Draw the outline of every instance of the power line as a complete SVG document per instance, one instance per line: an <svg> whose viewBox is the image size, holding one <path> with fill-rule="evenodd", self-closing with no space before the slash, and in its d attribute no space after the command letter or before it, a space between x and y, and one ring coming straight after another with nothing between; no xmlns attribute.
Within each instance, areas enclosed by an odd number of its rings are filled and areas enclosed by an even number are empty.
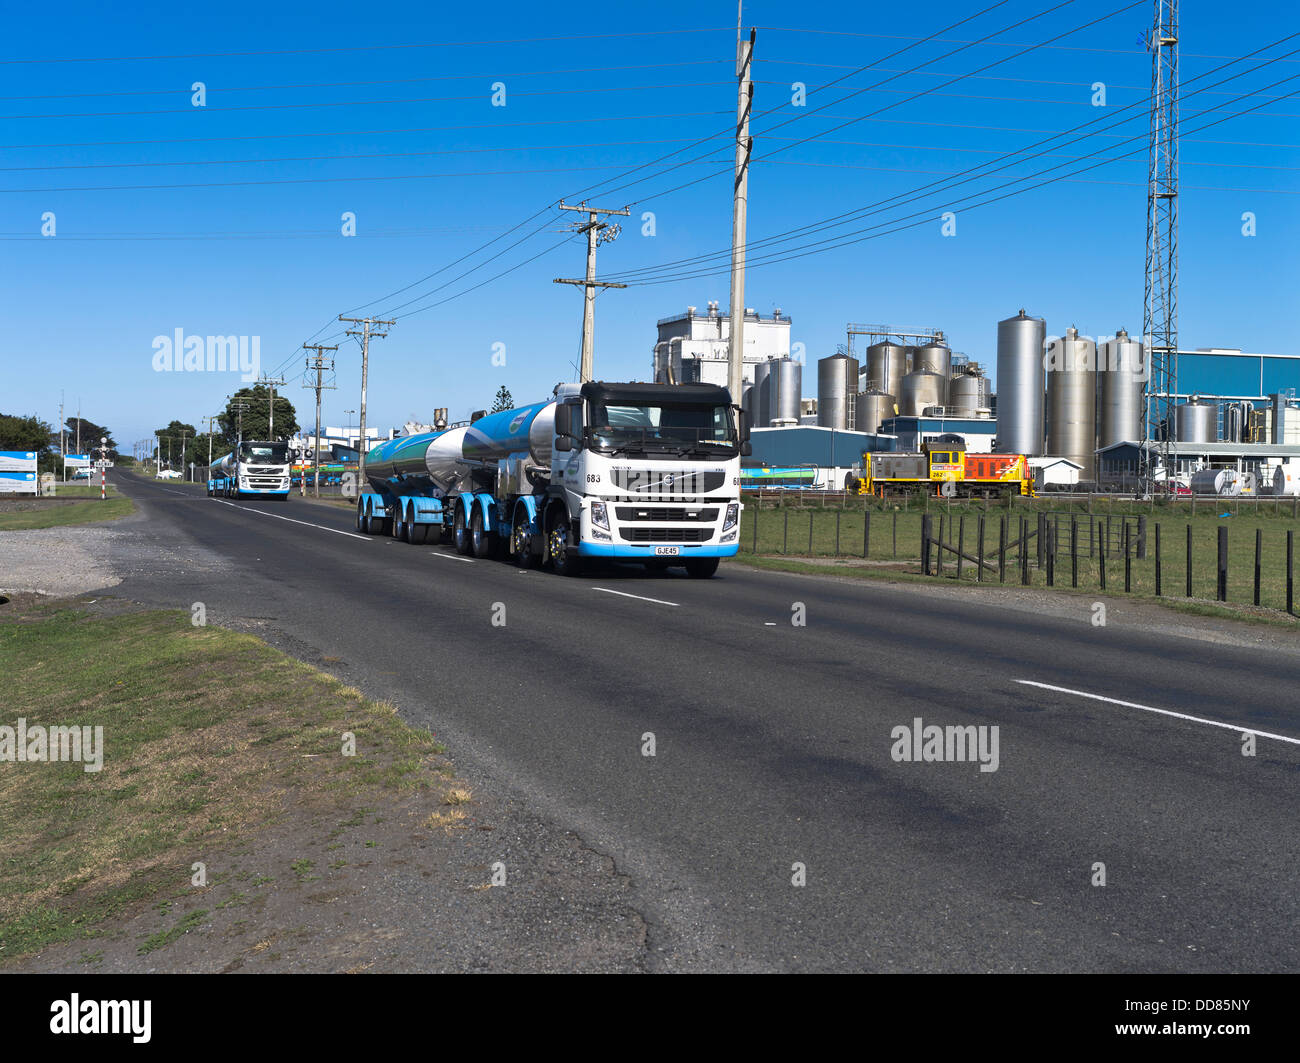
<svg viewBox="0 0 1300 1063"><path fill-rule="evenodd" d="M351 46L328 48L266 50L131 56L113 56L70 58L20 59L0 60L0 65L32 65L95 62L117 62L286 55L309 55L464 47L548 43L580 40L617 39L682 35L717 32L729 26L664 30L488 40Z"/></svg>
<svg viewBox="0 0 1300 1063"><path fill-rule="evenodd" d="M14 172L195 166L253 164L421 157L445 155L462 155L490 153L581 149L588 148L642 146L684 142L686 138L679 138L621 141L601 141L565 144L520 145L474 148L436 149L421 151L332 154L280 157L250 157L246 158L107 163L63 164L34 166L0 167L0 172Z"/></svg>
<svg viewBox="0 0 1300 1063"><path fill-rule="evenodd" d="M455 125L375 129L230 135L222 136L109 141L33 143L0 145L0 149L8 150L74 147L127 146L191 143L204 143L332 137L373 136L411 133L454 132L471 130L516 128L632 121L643 122L665 119L680 119L706 117L731 113L725 110L642 115L608 116L509 122L475 123Z"/></svg>
<svg viewBox="0 0 1300 1063"><path fill-rule="evenodd" d="M789 261L883 237L891 234L931 223L936 219L935 207L903 217L912 218L925 214L921 218L872 235L863 235L850 239L842 239L847 233L833 239L837 242L817 241L803 249L791 248L751 263L758 265L768 265ZM1145 145L1120 155L1105 158L1073 171L1069 174L1048 178L1031 186L1013 190L962 209L971 210L998 202L1095 169L1146 151ZM704 268L692 273L680 273L668 278L629 281L629 286L648 286L719 275L727 271L726 266ZM1198 127L1197 132L1252 112L1264 104L1222 117ZM894 219L857 231L863 233L905 219ZM998 188L1032 179L1036 174L1016 179ZM962 199L969 199L988 194L997 188L974 193ZM1220 109L1221 104L1193 116L1202 117L1211 111ZM1280 84L1300 78L1298 73L1275 84ZM1300 88L1287 95L1291 97L1300 95ZM956 203L947 203L943 206L952 206Z"/></svg>
<svg viewBox="0 0 1300 1063"><path fill-rule="evenodd" d="M347 107L401 105L417 103L483 101L484 93L446 97L427 97L349 101L317 101L306 103L257 104L202 108L210 114L242 113L252 111L325 109ZM653 85L625 86L605 86L594 88L553 89L511 93L513 98L565 95L586 95L670 89L714 87L730 83L724 82L693 82ZM194 106L168 109L135 111L0 115L0 120L37 120L157 116L194 113Z"/></svg>
<svg viewBox="0 0 1300 1063"><path fill-rule="evenodd" d="M426 77L382 79L376 80L303 83L251 86L213 86L215 92L242 92L288 90L422 83L489 78L497 79L594 73L723 64L729 61L722 59L705 59L665 63L643 64L509 72L493 71L470 74L452 74ZM12 96L0 96L0 101L21 100L99 98L156 95L188 95L190 91L173 86L167 88L123 91Z"/></svg>
<svg viewBox="0 0 1300 1063"><path fill-rule="evenodd" d="M1025 153L1034 148L1039 148L1102 123L1110 123L1105 128L1112 128L1126 123L1142 116L1143 112L1137 112L1126 118L1120 117L1123 113L1145 105L1146 101L1139 101L1128 105L1111 114L1104 115L1048 137L1035 143L1004 154L997 158L959 172L956 176L970 175L963 184L1044 154L1045 150L1026 157ZM907 203L928 189L944 185L953 186L948 180L934 182L911 191L902 193L863 207L848 211L776 234L750 244L751 248L767 246L788 241L801 234L833 224L845 224L856 218L879 212L879 208L901 199ZM634 276L661 271L673 267L730 255L730 249L720 249L716 251L632 271L624 276ZM1204 79L1239 62L1243 62L1300 34L1291 34L1264 46L1247 56L1232 61L1189 80L1187 84ZM1254 70L1239 73L1212 84L1217 85L1255 73L1285 56L1261 62ZM1099 134L1095 130L1073 138L1077 142ZM982 174L978 173L998 162L1005 162L1002 166ZM1204 87L1186 95L1193 96L1205 91ZM762 157L760 161L768 161L768 157ZM1131 135L1124 140L1134 139ZM1259 107L1268 106L1260 103Z"/></svg>

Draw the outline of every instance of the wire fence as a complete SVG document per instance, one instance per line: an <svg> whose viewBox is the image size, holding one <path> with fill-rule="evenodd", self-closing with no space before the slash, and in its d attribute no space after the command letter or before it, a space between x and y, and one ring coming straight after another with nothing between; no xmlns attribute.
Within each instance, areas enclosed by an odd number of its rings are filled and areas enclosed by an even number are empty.
<svg viewBox="0 0 1300 1063"><path fill-rule="evenodd" d="M934 499L887 502L849 495L788 492L779 497L748 495L740 540L742 553L759 556L849 560L952 580L1102 591L1148 597L1173 597L1254 605L1294 615L1294 535L1299 526L1289 499L1235 500L1233 506L1200 507L1194 519L1188 508L1116 500L1057 507L1058 501L1013 500L1011 504L945 503Z"/></svg>

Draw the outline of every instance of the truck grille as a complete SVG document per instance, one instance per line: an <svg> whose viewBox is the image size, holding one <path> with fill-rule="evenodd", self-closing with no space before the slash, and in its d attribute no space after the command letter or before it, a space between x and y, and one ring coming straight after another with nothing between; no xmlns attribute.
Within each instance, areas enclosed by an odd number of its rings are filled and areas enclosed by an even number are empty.
<svg viewBox="0 0 1300 1063"><path fill-rule="evenodd" d="M711 540L714 529L710 528L668 527L625 527L620 530L622 538L628 542L646 543L665 542L698 543Z"/></svg>
<svg viewBox="0 0 1300 1063"><path fill-rule="evenodd" d="M615 508L615 515L620 522L700 522L711 523L716 521L719 511L716 507L698 510L664 507L619 506Z"/></svg>
<svg viewBox="0 0 1300 1063"><path fill-rule="evenodd" d="M611 470L611 480L616 488L650 496L691 495L704 494L721 489L726 481L725 471L718 469L701 470L689 468L670 472L653 472L616 467Z"/></svg>

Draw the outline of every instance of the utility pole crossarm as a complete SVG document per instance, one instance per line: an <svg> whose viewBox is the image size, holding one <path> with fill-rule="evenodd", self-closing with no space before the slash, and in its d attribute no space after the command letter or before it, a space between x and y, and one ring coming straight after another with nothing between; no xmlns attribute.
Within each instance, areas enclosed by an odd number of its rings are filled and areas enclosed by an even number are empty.
<svg viewBox="0 0 1300 1063"><path fill-rule="evenodd" d="M594 366L594 301L597 288L625 288L624 284L597 281L595 271L597 244L613 242L621 231L620 226L600 221L600 216L630 216L630 208L626 206L620 209L590 207L585 201L575 205L569 205L561 201L558 209L588 214L587 222L575 222L571 227L572 231L587 235L587 263L586 276L584 280L555 279L555 283L571 284L584 287L584 310L579 381L586 382L593 378Z"/></svg>
<svg viewBox="0 0 1300 1063"><path fill-rule="evenodd" d="M362 330L350 329L346 331L349 336L362 336L362 370L358 451L358 474L359 486L365 482L366 440L366 425L368 370L368 342L371 337L383 338L387 336L387 332L374 331L374 326L378 325L388 327L395 325L395 319L378 319L369 317L362 319L347 317L339 315L340 322L363 325Z"/></svg>
<svg viewBox="0 0 1300 1063"><path fill-rule="evenodd" d="M323 384L322 375L325 368L324 351L337 351L337 346L315 345L304 343L302 348L316 352L314 358L307 360L307 369L316 371L316 384L304 384L303 387L314 388L316 397L316 417L313 450L314 480L313 496L319 498L320 431L321 417L321 390L334 390L334 386ZM332 358L328 367L332 371L335 365Z"/></svg>

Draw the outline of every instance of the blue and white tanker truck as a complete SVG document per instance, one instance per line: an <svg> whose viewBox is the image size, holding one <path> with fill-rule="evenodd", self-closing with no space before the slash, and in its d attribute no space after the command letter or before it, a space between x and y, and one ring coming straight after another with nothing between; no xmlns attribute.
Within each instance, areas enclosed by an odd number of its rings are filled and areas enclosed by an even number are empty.
<svg viewBox="0 0 1300 1063"><path fill-rule="evenodd" d="M356 529L419 544L449 535L459 553L484 558L498 552L522 567L549 565L561 574L576 575L587 558L641 561L655 567L684 566L691 577L711 578L721 559L738 553L740 517L740 456L749 451L747 429L726 389L712 384L587 383L558 385L551 400L485 416L466 426L388 440L368 452L365 471L370 486L357 497Z"/></svg>
<svg viewBox="0 0 1300 1063"><path fill-rule="evenodd" d="M284 442L244 441L233 451L211 462L207 490L209 496L274 498L287 499L290 488L290 457L288 444Z"/></svg>

